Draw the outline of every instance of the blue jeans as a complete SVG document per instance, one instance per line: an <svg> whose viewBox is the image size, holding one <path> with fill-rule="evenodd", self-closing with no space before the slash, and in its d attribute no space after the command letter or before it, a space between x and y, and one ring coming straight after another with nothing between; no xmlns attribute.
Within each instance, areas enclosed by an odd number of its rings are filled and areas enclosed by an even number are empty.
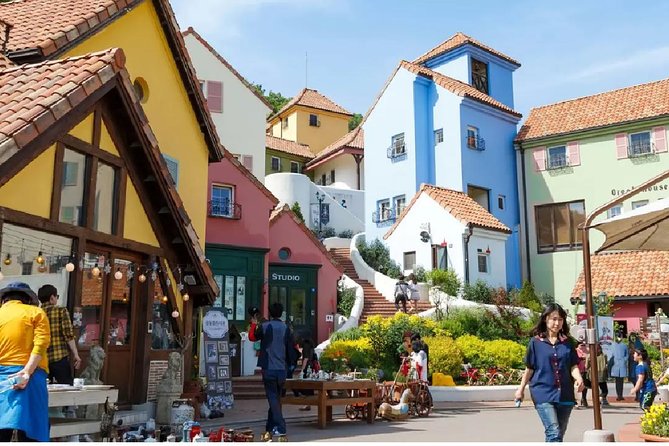
<svg viewBox="0 0 669 446"><path fill-rule="evenodd" d="M285 420L282 414L280 399L283 392L286 379L286 371L278 370L265 370L263 373L263 382L267 399L269 404L268 415L266 425L266 431L275 434L286 434L286 425Z"/></svg>
<svg viewBox="0 0 669 446"><path fill-rule="evenodd" d="M545 442L562 442L567 428L571 412L574 406L572 405L563 405L548 402L550 403L544 403L536 404L535 407L544 426L545 430Z"/></svg>

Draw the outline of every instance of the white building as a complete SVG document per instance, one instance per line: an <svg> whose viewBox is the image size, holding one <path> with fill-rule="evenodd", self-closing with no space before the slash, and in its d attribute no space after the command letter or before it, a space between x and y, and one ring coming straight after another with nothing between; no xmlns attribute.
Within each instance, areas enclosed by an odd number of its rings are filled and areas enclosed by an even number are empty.
<svg viewBox="0 0 669 446"><path fill-rule="evenodd" d="M263 183L265 176L265 133L267 116L272 110L270 105L262 95L243 77L204 39L191 27L182 34L202 89L207 99L207 104L222 144L250 171Z"/></svg>
<svg viewBox="0 0 669 446"><path fill-rule="evenodd" d="M359 126L319 152L316 157L307 163L305 170L312 173L316 184L324 186L331 186L345 189L364 190L364 130Z"/></svg>
<svg viewBox="0 0 669 446"><path fill-rule="evenodd" d="M417 265L429 269L453 269L463 281L472 283L480 279L494 287L506 287L505 243L511 233L510 229L466 194L458 191L422 184L419 190L406 207L393 225L384 236L385 241L389 247L391 258L403 260L400 266L406 274L412 272Z"/></svg>

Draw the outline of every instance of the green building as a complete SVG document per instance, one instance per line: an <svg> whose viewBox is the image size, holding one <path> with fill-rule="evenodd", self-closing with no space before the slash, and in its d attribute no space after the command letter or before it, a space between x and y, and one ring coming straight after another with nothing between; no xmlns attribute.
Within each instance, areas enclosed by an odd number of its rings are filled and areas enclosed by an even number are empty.
<svg viewBox="0 0 669 446"><path fill-rule="evenodd" d="M309 146L292 141L268 135L266 135L266 175L283 172L303 173L313 180L313 173L304 171L305 164L313 159L314 155L310 151Z"/></svg>

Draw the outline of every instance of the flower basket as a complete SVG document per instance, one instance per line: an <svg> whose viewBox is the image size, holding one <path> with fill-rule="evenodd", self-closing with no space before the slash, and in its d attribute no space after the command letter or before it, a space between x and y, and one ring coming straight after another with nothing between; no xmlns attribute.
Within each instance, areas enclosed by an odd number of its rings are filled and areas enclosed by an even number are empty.
<svg viewBox="0 0 669 446"><path fill-rule="evenodd" d="M669 442L669 437L663 437L655 435L639 433L639 437L645 441L650 442Z"/></svg>

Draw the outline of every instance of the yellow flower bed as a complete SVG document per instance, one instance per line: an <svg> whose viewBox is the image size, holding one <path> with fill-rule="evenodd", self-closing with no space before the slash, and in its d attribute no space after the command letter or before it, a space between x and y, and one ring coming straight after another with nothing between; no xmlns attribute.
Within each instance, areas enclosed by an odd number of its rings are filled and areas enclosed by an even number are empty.
<svg viewBox="0 0 669 446"><path fill-rule="evenodd" d="M666 404L657 404L651 406L650 409L641 416L641 432L645 434L649 434L664 437L669 437L669 411Z"/></svg>

